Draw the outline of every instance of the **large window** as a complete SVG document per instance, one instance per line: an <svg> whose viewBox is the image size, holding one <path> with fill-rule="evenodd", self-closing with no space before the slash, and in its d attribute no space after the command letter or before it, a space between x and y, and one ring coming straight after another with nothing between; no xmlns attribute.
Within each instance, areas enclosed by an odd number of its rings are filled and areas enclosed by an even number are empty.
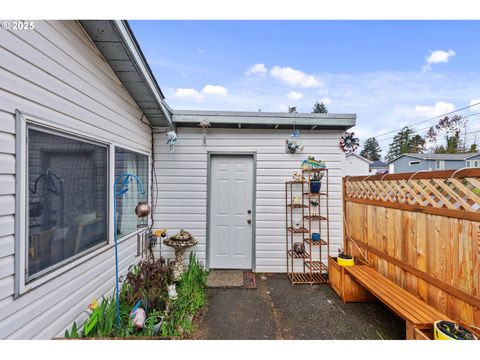
<svg viewBox="0 0 480 360"><path fill-rule="evenodd" d="M115 150L115 179L124 174L131 174L137 176L143 183L144 194L141 193L139 184L135 181L130 183L128 191L121 195L117 196L117 204L116 208L117 212L117 237L119 238L128 234L137 229L138 220L134 210L139 202L147 202L148 196L148 156L117 147ZM118 182L120 185L125 178L120 178Z"/></svg>
<svg viewBox="0 0 480 360"><path fill-rule="evenodd" d="M106 146L53 132L32 126L27 128L28 166L27 220L28 232L26 278L28 282L98 246L107 242L108 226L108 150Z"/></svg>

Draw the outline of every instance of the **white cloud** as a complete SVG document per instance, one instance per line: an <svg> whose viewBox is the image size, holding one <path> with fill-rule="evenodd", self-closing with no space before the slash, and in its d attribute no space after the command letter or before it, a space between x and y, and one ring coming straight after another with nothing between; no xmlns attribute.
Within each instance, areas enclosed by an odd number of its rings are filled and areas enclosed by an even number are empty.
<svg viewBox="0 0 480 360"><path fill-rule="evenodd" d="M451 103L443 102L438 102L433 106L427 106L417 105L414 110L415 113L420 116L429 118L434 117L440 116L440 115L451 112L455 110L455 105Z"/></svg>
<svg viewBox="0 0 480 360"><path fill-rule="evenodd" d="M470 106L473 106L475 104L479 104L473 107L476 109L480 109L480 105L479 102L480 104L480 98L478 99L474 99L470 102Z"/></svg>
<svg viewBox="0 0 480 360"><path fill-rule="evenodd" d="M303 98L303 93L301 92L291 91L287 96L288 99L292 100L297 101Z"/></svg>
<svg viewBox="0 0 480 360"><path fill-rule="evenodd" d="M299 70L288 67L284 67L274 66L270 71L270 75L275 78L284 82L291 86L296 86L306 88L319 87L323 84L314 76L303 72Z"/></svg>
<svg viewBox="0 0 480 360"><path fill-rule="evenodd" d="M203 98L202 94L200 93L196 90L192 88L178 88L173 92L173 97L177 98L186 99L198 99L196 100Z"/></svg>
<svg viewBox="0 0 480 360"><path fill-rule="evenodd" d="M207 84L200 92L192 88L178 88L174 90L173 96L174 98L185 99L201 100L207 97L213 97L224 96L222 97L228 96L228 91L225 87L218 85L213 85Z"/></svg>
<svg viewBox="0 0 480 360"><path fill-rule="evenodd" d="M347 90L344 95L346 97L350 97L352 95L352 91L351 90Z"/></svg>
<svg viewBox="0 0 480 360"><path fill-rule="evenodd" d="M202 94L206 95L207 96L211 95L214 96L226 96L228 95L228 91L225 87L218 85L211 85L207 84L202 90Z"/></svg>
<svg viewBox="0 0 480 360"><path fill-rule="evenodd" d="M268 70L264 64L255 64L253 65L252 65L246 70L245 75L259 75L263 77L268 71Z"/></svg>
<svg viewBox="0 0 480 360"><path fill-rule="evenodd" d="M326 97L323 98L318 101L322 103L322 101L324 105L328 105L332 103L330 102L332 102L330 98Z"/></svg>
<svg viewBox="0 0 480 360"><path fill-rule="evenodd" d="M423 68L424 71L429 70L431 69L431 65L433 64L442 63L448 63L450 59L456 55L455 51L451 49L447 50L449 51L439 50L431 51L430 55L426 58L426 63Z"/></svg>

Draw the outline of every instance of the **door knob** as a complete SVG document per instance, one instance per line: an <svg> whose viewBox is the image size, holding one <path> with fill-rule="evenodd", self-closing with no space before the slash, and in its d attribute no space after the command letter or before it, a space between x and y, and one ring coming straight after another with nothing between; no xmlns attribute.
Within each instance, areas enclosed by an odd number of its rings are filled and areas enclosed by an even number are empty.
<svg viewBox="0 0 480 360"><path fill-rule="evenodd" d="M251 224L252 220L249 218L248 220L247 218L247 223L250 224Z"/></svg>

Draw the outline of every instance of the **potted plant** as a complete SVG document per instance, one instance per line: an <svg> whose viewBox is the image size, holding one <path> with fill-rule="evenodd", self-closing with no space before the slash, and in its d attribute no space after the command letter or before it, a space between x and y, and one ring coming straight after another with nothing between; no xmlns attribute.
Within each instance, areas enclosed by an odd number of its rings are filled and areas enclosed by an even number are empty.
<svg viewBox="0 0 480 360"><path fill-rule="evenodd" d="M434 323L434 340L477 340L476 336L470 331L464 327L457 323L452 322L443 320L439 320Z"/></svg>
<svg viewBox="0 0 480 360"><path fill-rule="evenodd" d="M354 261L353 257L345 254L342 248L339 248L338 250L337 263L341 266L352 266L355 264Z"/></svg>
<svg viewBox="0 0 480 360"><path fill-rule="evenodd" d="M311 179L309 184L311 193L319 193L321 188L321 181L324 175L323 173L314 173Z"/></svg>

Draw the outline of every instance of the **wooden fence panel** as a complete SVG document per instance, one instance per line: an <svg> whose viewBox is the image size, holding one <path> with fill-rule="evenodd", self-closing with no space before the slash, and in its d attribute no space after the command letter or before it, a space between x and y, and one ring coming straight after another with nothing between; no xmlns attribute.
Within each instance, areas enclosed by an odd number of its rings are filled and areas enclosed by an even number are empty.
<svg viewBox="0 0 480 360"><path fill-rule="evenodd" d="M480 169L469 169L460 171L439 171L417 174L397 174L369 177L348 177L344 179L345 248L348 253L361 257L366 256L371 265L381 274L445 314L465 324L480 327Z"/></svg>

